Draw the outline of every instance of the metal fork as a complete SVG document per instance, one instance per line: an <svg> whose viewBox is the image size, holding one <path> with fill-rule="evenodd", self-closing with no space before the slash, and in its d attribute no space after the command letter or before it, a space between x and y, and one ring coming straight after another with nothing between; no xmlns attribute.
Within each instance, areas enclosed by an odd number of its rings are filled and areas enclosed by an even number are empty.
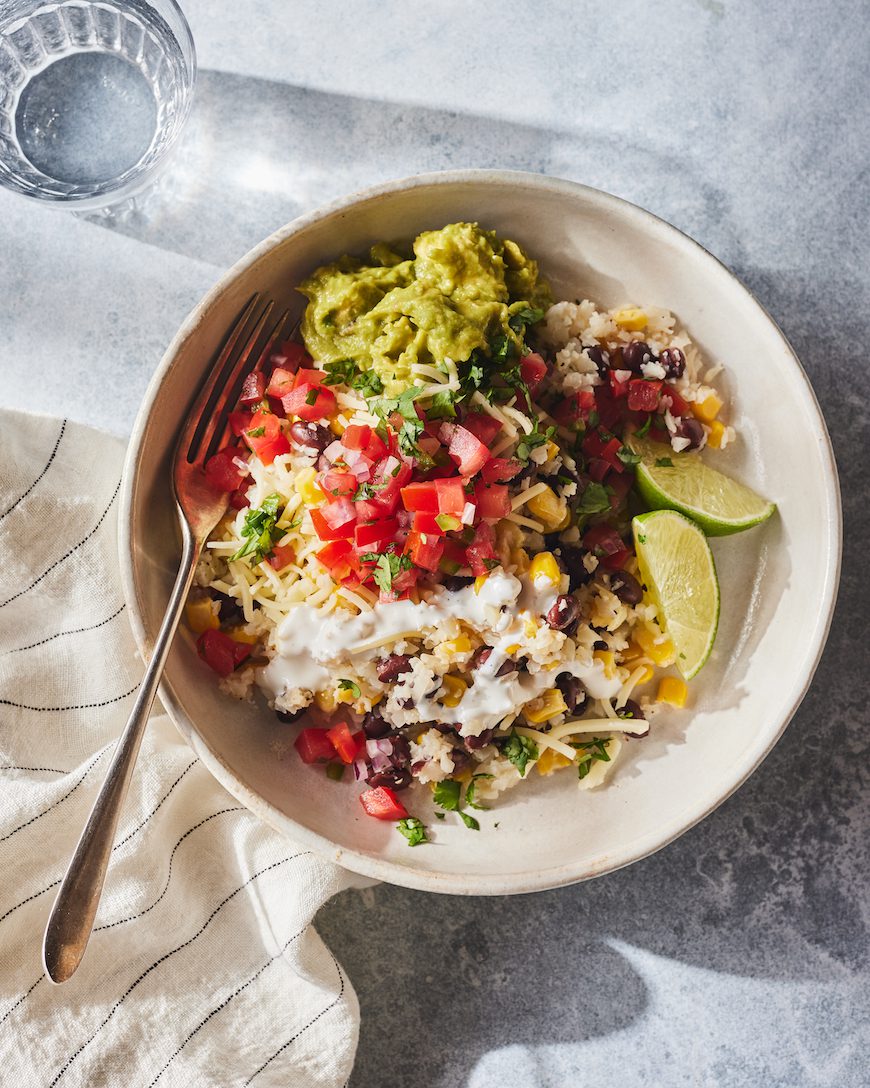
<svg viewBox="0 0 870 1088"><path fill-rule="evenodd" d="M274 304L255 294L237 320L183 425L173 458L173 490L183 538L182 560L136 701L116 747L112 761L71 860L48 920L43 943L43 962L48 979L56 984L69 980L82 960L92 928L112 850L118 821L150 711L204 542L227 510L228 495L217 495L204 476L204 463L228 440L228 415L237 402L244 379L250 373L263 367L271 345L285 337L289 313L271 321Z"/></svg>

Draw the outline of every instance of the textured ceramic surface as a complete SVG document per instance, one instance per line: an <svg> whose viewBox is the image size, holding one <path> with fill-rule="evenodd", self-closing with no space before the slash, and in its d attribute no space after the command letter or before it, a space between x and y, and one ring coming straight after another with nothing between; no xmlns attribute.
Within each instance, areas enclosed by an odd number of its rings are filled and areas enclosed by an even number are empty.
<svg viewBox="0 0 870 1088"><path fill-rule="evenodd" d="M725 364L724 388L741 441L717 462L779 503L779 515L759 530L713 543L722 585L723 611L714 655L692 688L692 711L661 715L650 738L633 746L606 789L581 794L571 775L532 779L484 816L479 836L446 822L437 827L435 848L411 851L393 829L363 816L354 786L324 788L324 779L299 765L292 747L293 734L267 711L223 698L186 639L179 639L167 669L164 698L180 729L226 788L268 822L364 874L416 888L465 894L526 892L581 880L620 867L663 846L709 812L749 775L777 739L807 688L827 633L839 571L840 529L839 496L830 444L810 385L777 328L736 279L699 246L660 220L618 199L571 183L523 174L470 172L413 178L365 193L294 221L251 252L224 277L184 324L151 383L133 435L122 494L122 564L134 630L147 649L168 593L176 556L167 471L168 451L188 401L234 316L255 289L300 308L292 286L317 264L385 238L409 235L459 219L475 220L517 240L540 261L558 297L591 297L608 306L631 302L669 307L712 361ZM420 794L412 807L425 820L430 813Z"/></svg>

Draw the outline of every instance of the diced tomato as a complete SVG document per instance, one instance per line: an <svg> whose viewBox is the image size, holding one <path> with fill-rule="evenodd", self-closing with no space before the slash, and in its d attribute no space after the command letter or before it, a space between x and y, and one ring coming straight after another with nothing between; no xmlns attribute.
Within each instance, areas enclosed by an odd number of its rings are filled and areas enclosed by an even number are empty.
<svg viewBox="0 0 870 1088"><path fill-rule="evenodd" d="M293 384L293 388L297 388L304 384L321 385L326 375L325 371L314 369L300 368L295 375Z"/></svg>
<svg viewBox="0 0 870 1088"><path fill-rule="evenodd" d="M357 514L354 504L345 496L336 498L331 502L320 508L320 512L330 528L336 529L356 520Z"/></svg>
<svg viewBox="0 0 870 1088"><path fill-rule="evenodd" d="M391 541L400 527L396 518L385 518L370 524L362 525L357 523L355 530L355 543L357 548L369 547L376 543Z"/></svg>
<svg viewBox="0 0 870 1088"><path fill-rule="evenodd" d="M366 425L350 424L345 430L341 438L341 442L347 450L352 450L365 451L370 441L372 432L370 427Z"/></svg>
<svg viewBox="0 0 870 1088"><path fill-rule="evenodd" d="M332 541L350 538L353 534L356 518L355 513L346 521L334 526L325 518L325 511L340 505L336 503L320 508L314 508L309 511L316 533L321 540ZM347 503L352 507L348 500L340 500Z"/></svg>
<svg viewBox="0 0 870 1088"><path fill-rule="evenodd" d="M247 411L236 411L230 413L228 419L232 433L237 437L241 437L246 429L250 428L252 417L251 413Z"/></svg>
<svg viewBox="0 0 870 1088"><path fill-rule="evenodd" d="M350 731L349 725L344 721L340 721L327 731L326 734L340 758L346 764L351 764L356 757L358 749L357 743Z"/></svg>
<svg viewBox="0 0 870 1088"><path fill-rule="evenodd" d="M291 452L290 444L283 432L279 432L273 439L265 442L257 447L256 451L257 455L264 465L271 465L274 461L276 457L284 455Z"/></svg>
<svg viewBox="0 0 870 1088"><path fill-rule="evenodd" d="M552 413L553 418L558 425L567 429L571 428L577 423L581 416L579 401L576 396L568 396L563 399L553 408Z"/></svg>
<svg viewBox="0 0 870 1088"><path fill-rule="evenodd" d="M459 516L463 513L468 497L465 492L462 480L455 477L434 480L438 501L438 512L452 514Z"/></svg>
<svg viewBox="0 0 870 1088"><path fill-rule="evenodd" d="M268 558L267 561L272 568L278 571L282 570L295 560L295 550L291 544L273 546L271 553Z"/></svg>
<svg viewBox="0 0 870 1088"><path fill-rule="evenodd" d="M248 426L243 435L245 442L264 464L269 465L274 461L275 457L290 452L290 444L281 429L280 419L273 413L269 411L260 410L251 415Z"/></svg>
<svg viewBox="0 0 870 1088"><path fill-rule="evenodd" d="M347 579L352 572L360 570L360 565L349 539L337 539L328 544L316 553L316 557L326 568L337 583Z"/></svg>
<svg viewBox="0 0 870 1088"><path fill-rule="evenodd" d="M434 482L412 482L401 489L401 497L404 508L409 511L424 511L432 513L439 513L438 491Z"/></svg>
<svg viewBox="0 0 870 1088"><path fill-rule="evenodd" d="M436 520L438 516L445 517L452 517L456 515L437 515L429 511L419 511L415 513L413 521L413 529L418 533L435 535L436 537L443 536L447 530L441 527Z"/></svg>
<svg viewBox="0 0 870 1088"><path fill-rule="evenodd" d="M523 380L528 387L531 394L534 394L546 376L548 371L547 363L539 353L531 353L522 358L520 365L520 373Z"/></svg>
<svg viewBox="0 0 870 1088"><path fill-rule="evenodd" d="M486 521L477 526L474 540L466 546L467 561L474 575L479 576L486 574L498 562L492 528Z"/></svg>
<svg viewBox="0 0 870 1088"><path fill-rule="evenodd" d="M258 403L263 400L265 394L266 384L266 376L260 371L256 371L247 375L243 383L239 399L240 404L247 405Z"/></svg>
<svg viewBox="0 0 870 1088"><path fill-rule="evenodd" d="M597 430L589 430L584 436L582 442L582 450L587 457L600 457L606 444Z"/></svg>
<svg viewBox="0 0 870 1088"><path fill-rule="evenodd" d="M465 548L456 541L448 538L444 543L444 549L439 564L439 568L443 573L450 574L454 574L462 568L467 566L467 559Z"/></svg>
<svg viewBox="0 0 870 1088"><path fill-rule="evenodd" d="M408 812L393 790L388 787L380 787L367 790L360 794L360 801L367 814L378 819L390 821L395 821L408 817Z"/></svg>
<svg viewBox="0 0 870 1088"><path fill-rule="evenodd" d="M475 485L474 496L479 516L484 518L499 519L508 516L511 512L511 502L509 497L507 484L496 484L488 486L479 483Z"/></svg>
<svg viewBox="0 0 870 1088"><path fill-rule="evenodd" d="M326 387L306 382L297 386L288 394L282 398L282 404L288 415L295 415L304 420L309 421L321 420L334 413L336 406L335 395Z"/></svg>
<svg viewBox="0 0 870 1088"><path fill-rule="evenodd" d="M591 479L596 482L601 483L607 475L611 467L608 462L598 458L592 458L589 463L587 470Z"/></svg>
<svg viewBox="0 0 870 1088"><path fill-rule="evenodd" d="M623 475L614 477L608 482L613 492L610 498L611 509L615 511L621 507L625 501L634 483L634 476L630 473L624 473Z"/></svg>
<svg viewBox="0 0 870 1088"><path fill-rule="evenodd" d="M632 553L627 549L623 548L616 552L602 557L601 561L602 565L608 569L613 570L622 569Z"/></svg>
<svg viewBox="0 0 870 1088"><path fill-rule="evenodd" d="M624 543L616 530L605 523L599 523L588 528L583 536L583 545L598 555L612 555L624 550Z"/></svg>
<svg viewBox="0 0 870 1088"><path fill-rule="evenodd" d="M668 397L671 401L671 414L675 417L683 417L691 414L690 406L672 386L666 385L662 390L662 395Z"/></svg>
<svg viewBox="0 0 870 1088"><path fill-rule="evenodd" d="M329 501L342 497L350 497L355 493L358 487L358 481L352 473L336 469L332 469L323 474L319 482Z"/></svg>
<svg viewBox="0 0 870 1088"><path fill-rule="evenodd" d="M298 368L311 362L311 358L303 346L297 342L288 340L276 345L270 356L270 363L275 367L281 367L295 372Z"/></svg>
<svg viewBox="0 0 870 1088"><path fill-rule="evenodd" d="M670 435L661 417L655 417L656 421L651 428L649 432L649 437L654 441L662 443L670 444Z"/></svg>
<svg viewBox="0 0 870 1088"><path fill-rule="evenodd" d="M280 399L284 397L294 388L296 375L292 371L277 366L272 373L266 392L268 396L275 397Z"/></svg>
<svg viewBox="0 0 870 1088"><path fill-rule="evenodd" d="M514 478L524 468L519 460L512 458L508 459L499 457L490 459L483 467L481 471L481 477L487 484L500 483L505 483Z"/></svg>
<svg viewBox="0 0 870 1088"><path fill-rule="evenodd" d="M425 570L436 572L439 568L439 563L444 550L444 543L443 538L430 534L412 530L408 535L405 550L415 565Z"/></svg>
<svg viewBox="0 0 870 1088"><path fill-rule="evenodd" d="M371 480L372 488L372 501L388 512L392 512L398 503L401 489L409 482L412 472L410 465L394 456L390 455L378 462L373 471Z"/></svg>
<svg viewBox="0 0 870 1088"><path fill-rule="evenodd" d="M363 522L376 520L383 517L385 513L384 509L371 500L360 499L355 502L358 522Z"/></svg>
<svg viewBox="0 0 870 1088"><path fill-rule="evenodd" d="M613 431L622 420L625 401L617 398L608 387L598 387L595 395L596 407L599 417L600 424L609 430Z"/></svg>
<svg viewBox="0 0 870 1088"><path fill-rule="evenodd" d="M234 509L239 510L244 509L250 506L250 502L244 490L240 489L231 493L229 501L229 505Z"/></svg>
<svg viewBox="0 0 870 1088"><path fill-rule="evenodd" d="M622 443L619 439L614 437L607 442L601 453L601 458L608 463L608 465L618 473L622 473L625 467L618 457L618 452L622 447Z"/></svg>
<svg viewBox="0 0 870 1088"><path fill-rule="evenodd" d="M227 446L220 450L207 460L204 467L204 473L208 482L219 491L230 492L237 490L248 473L237 465L236 461L239 457L239 451L234 447Z"/></svg>
<svg viewBox="0 0 870 1088"><path fill-rule="evenodd" d="M610 371L608 376L609 378L611 394L616 398L627 397L629 388L629 381L620 381L617 377L615 371Z"/></svg>
<svg viewBox="0 0 870 1088"><path fill-rule="evenodd" d="M469 431L483 443L488 446L492 443L496 436L502 429L501 423L487 413L477 412L471 412L463 419L462 426Z"/></svg>
<svg viewBox="0 0 870 1088"><path fill-rule="evenodd" d="M451 434L448 450L449 456L457 465L462 476L470 477L476 474L483 466L489 458L489 449L478 438L463 426L456 426Z"/></svg>
<svg viewBox="0 0 870 1088"><path fill-rule="evenodd" d="M628 401L628 408L633 411L654 412L658 407L662 386L662 381L650 381L643 379L633 379L629 382Z"/></svg>
<svg viewBox="0 0 870 1088"><path fill-rule="evenodd" d="M375 462L386 456L390 449L387 444L375 430L371 430L368 442L364 450L365 454L371 461Z"/></svg>
<svg viewBox="0 0 870 1088"><path fill-rule="evenodd" d="M235 641L224 633L216 629L209 629L201 634L197 641L197 648L199 653L211 668L222 677L227 677L248 657L251 651L251 646Z"/></svg>
<svg viewBox="0 0 870 1088"><path fill-rule="evenodd" d="M330 762L336 754L336 747L330 739L327 730L320 728L310 727L302 730L293 744L304 763L308 764Z"/></svg>

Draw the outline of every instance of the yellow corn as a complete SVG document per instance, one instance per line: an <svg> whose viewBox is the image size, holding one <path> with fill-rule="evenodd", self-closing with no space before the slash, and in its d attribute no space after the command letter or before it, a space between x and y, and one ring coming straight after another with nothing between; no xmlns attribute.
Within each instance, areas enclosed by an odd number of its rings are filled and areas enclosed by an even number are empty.
<svg viewBox="0 0 870 1088"><path fill-rule="evenodd" d="M665 638L662 642L655 642L656 636L649 628L640 626L633 632L633 637L644 653L648 657L658 666L666 666L673 663L675 656L673 644L669 638Z"/></svg>
<svg viewBox="0 0 870 1088"><path fill-rule="evenodd" d="M629 665L641 657L645 656L645 652L632 638L629 643L626 649L622 651L622 659L624 664Z"/></svg>
<svg viewBox="0 0 870 1088"><path fill-rule="evenodd" d="M461 635L454 639L449 640L442 644L441 650L446 653L452 655L467 653L472 650L472 645L470 639L465 635Z"/></svg>
<svg viewBox="0 0 870 1088"><path fill-rule="evenodd" d="M553 554L547 550L539 553L532 558L529 568L529 576L533 582L540 578L546 579L553 587L558 587L561 582L561 571Z"/></svg>
<svg viewBox="0 0 870 1088"><path fill-rule="evenodd" d="M322 491L315 481L316 471L312 465L297 473L294 483L295 489L307 506L316 505L322 502L325 497Z"/></svg>
<svg viewBox="0 0 870 1088"><path fill-rule="evenodd" d="M521 648L520 644L512 644L505 648L505 653L509 655L513 655L519 652Z"/></svg>
<svg viewBox="0 0 870 1088"><path fill-rule="evenodd" d="M384 696L384 692L379 692L370 698L370 704L373 709L377 705L383 700Z"/></svg>
<svg viewBox="0 0 870 1088"><path fill-rule="evenodd" d="M555 770L563 768L571 765L572 761L566 756L552 748L547 748L541 755L535 765L539 774L544 775L551 775Z"/></svg>
<svg viewBox="0 0 870 1088"><path fill-rule="evenodd" d="M691 407L695 417L705 423L712 423L722 406L723 402L714 394L710 394L702 401L693 403Z"/></svg>
<svg viewBox="0 0 870 1088"><path fill-rule="evenodd" d="M615 675L615 659L613 651L598 650L593 652L593 658L602 663L605 677L611 680Z"/></svg>
<svg viewBox="0 0 870 1088"><path fill-rule="evenodd" d="M344 432L346 428L341 422L338 417L334 417L329 420L329 428L336 436L340 437Z"/></svg>
<svg viewBox="0 0 870 1088"><path fill-rule="evenodd" d="M259 641L259 636L246 631L240 626L228 629L226 632L234 641L248 645L256 645Z"/></svg>
<svg viewBox="0 0 870 1088"><path fill-rule="evenodd" d="M708 435L707 443L709 447L716 449L720 448L725 429L724 425L719 420L715 419L710 423L710 431Z"/></svg>
<svg viewBox="0 0 870 1088"><path fill-rule="evenodd" d="M332 713L336 708L337 704L336 693L327 689L316 692L314 696L314 702L318 708L325 713Z"/></svg>
<svg viewBox="0 0 870 1088"><path fill-rule="evenodd" d="M533 517L542 522L547 529L555 530L564 522L567 511L567 504L559 498L550 487L546 486L544 490L529 499L526 507Z"/></svg>
<svg viewBox="0 0 870 1088"><path fill-rule="evenodd" d="M219 608L218 602L212 600L206 597L188 601L185 606L185 614L187 625L193 633L199 634L211 629L217 629L220 625L218 614Z"/></svg>
<svg viewBox="0 0 870 1088"><path fill-rule="evenodd" d="M538 699L536 699L531 707L526 707L523 712L527 720L535 724L545 723L557 715L568 710L562 694L557 688L547 689Z"/></svg>
<svg viewBox="0 0 870 1088"><path fill-rule="evenodd" d="M536 638L538 631L538 626L534 620L529 619L525 622L524 629L525 637L530 640Z"/></svg>
<svg viewBox="0 0 870 1088"><path fill-rule="evenodd" d="M647 321L647 314L642 310L635 307L627 307L615 312L613 316L615 323L624 329L631 331L639 331L646 327Z"/></svg>
<svg viewBox="0 0 870 1088"><path fill-rule="evenodd" d="M667 676L660 679L656 698L658 703L665 702L680 708L685 707L688 693L688 689L685 682L675 677Z"/></svg>
<svg viewBox="0 0 870 1088"><path fill-rule="evenodd" d="M515 567L518 574L525 574L529 569L530 563L528 553L522 548L516 548L511 551L510 555L511 563Z"/></svg>
<svg viewBox="0 0 870 1088"><path fill-rule="evenodd" d="M335 696L336 703L347 704L351 704L355 701L355 697L352 691L348 689L341 689L336 691Z"/></svg>
<svg viewBox="0 0 870 1088"><path fill-rule="evenodd" d="M548 460L550 460L557 456L560 452L559 446L551 440L548 440L546 447Z"/></svg>
<svg viewBox="0 0 870 1088"><path fill-rule="evenodd" d="M652 680L654 675L654 671L652 667L648 666L644 666L644 671L637 682L637 686L645 684Z"/></svg>
<svg viewBox="0 0 870 1088"><path fill-rule="evenodd" d="M453 708L459 705L468 687L465 681L458 677L450 675L445 675L442 679L444 689L444 693L440 699L443 706Z"/></svg>
<svg viewBox="0 0 870 1088"><path fill-rule="evenodd" d="M475 594L479 594L485 583L487 579L488 575L483 575L475 578L474 585L474 590Z"/></svg>

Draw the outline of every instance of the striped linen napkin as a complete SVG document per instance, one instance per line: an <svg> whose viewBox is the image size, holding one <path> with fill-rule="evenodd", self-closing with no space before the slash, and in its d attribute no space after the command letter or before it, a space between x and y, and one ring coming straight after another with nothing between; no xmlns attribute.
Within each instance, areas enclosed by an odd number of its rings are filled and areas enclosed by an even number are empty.
<svg viewBox="0 0 870 1088"><path fill-rule="evenodd" d="M0 1008L0 1082L18 1086L230 1086L319 1088L347 1083L358 1037L358 1005L348 979L311 924L318 907L337 891L363 882L261 824L213 779L157 707L149 725L121 821L96 925L83 963L71 981L57 988L42 975L41 942L47 915L131 705L142 671L129 629L116 566L116 516L123 448L119 440L68 421L0 412Z"/></svg>

